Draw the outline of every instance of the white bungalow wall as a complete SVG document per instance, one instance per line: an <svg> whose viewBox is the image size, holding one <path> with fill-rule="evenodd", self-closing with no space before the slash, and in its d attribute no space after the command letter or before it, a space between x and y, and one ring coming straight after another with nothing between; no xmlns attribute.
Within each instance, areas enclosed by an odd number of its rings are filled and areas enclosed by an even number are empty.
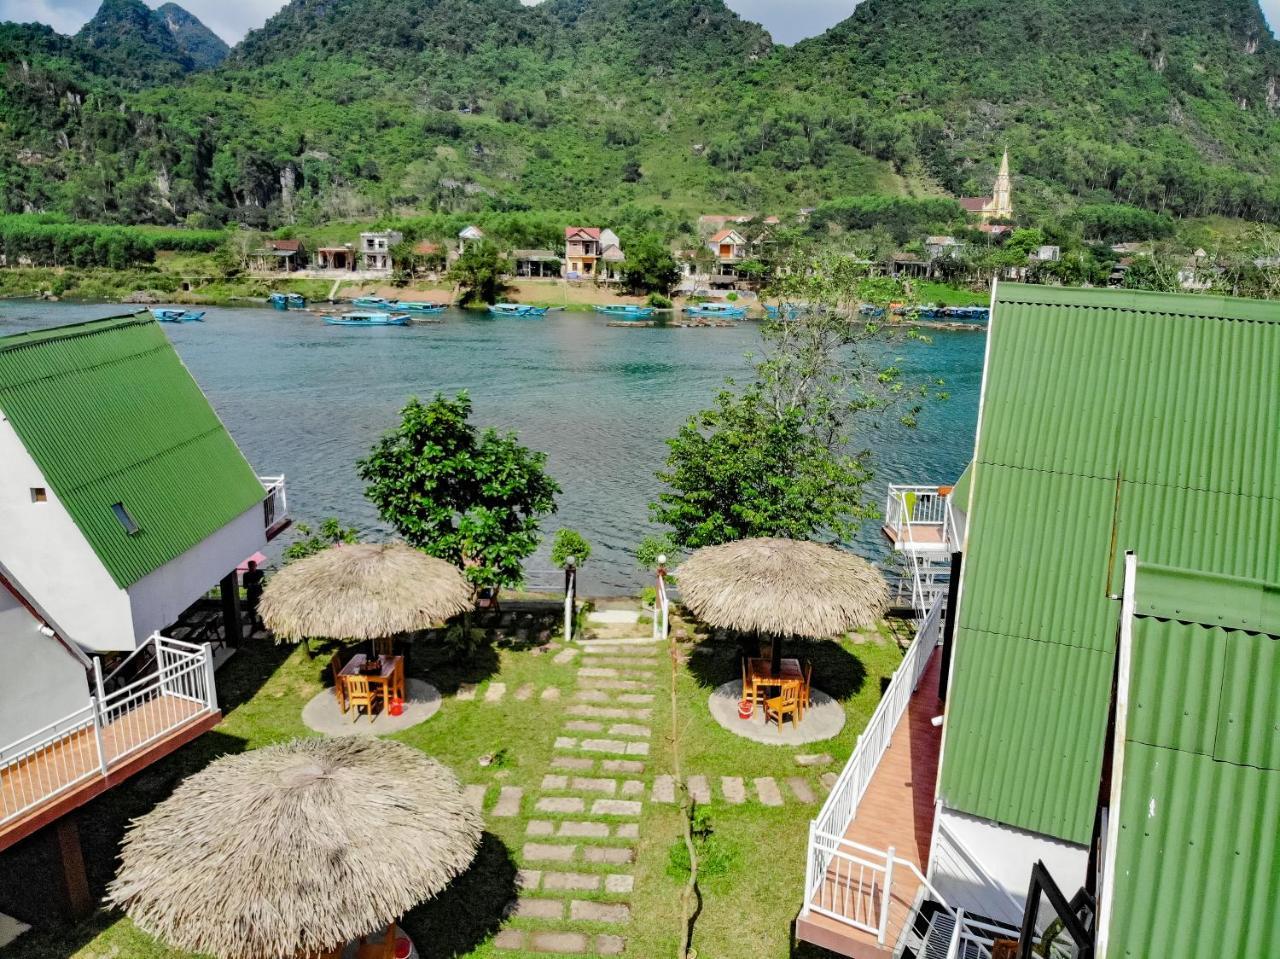
<svg viewBox="0 0 1280 959"><path fill-rule="evenodd" d="M184 610L215 586L249 556L265 548L267 544L262 504L256 505L190 549L129 587L128 597L132 605L134 639L139 644L154 632L172 624Z"/></svg>
<svg viewBox="0 0 1280 959"><path fill-rule="evenodd" d="M12 744L66 717L90 703L90 688L85 668L58 640L44 635L39 630L41 623L6 589L0 588L0 761L6 758L3 751Z"/></svg>
<svg viewBox="0 0 1280 959"><path fill-rule="evenodd" d="M1032 867L1038 860L1043 861L1060 888L1070 897L1085 882L1088 859L1088 848L952 810L943 805L939 809L929 867L931 882L953 907L1009 922L1019 922L1029 886Z"/></svg>
<svg viewBox="0 0 1280 959"><path fill-rule="evenodd" d="M82 646L97 651L121 651L135 648L128 593L115 583L15 432L8 419L0 416L0 561L65 632L67 637ZM46 502L33 502L33 488L46 489Z"/></svg>

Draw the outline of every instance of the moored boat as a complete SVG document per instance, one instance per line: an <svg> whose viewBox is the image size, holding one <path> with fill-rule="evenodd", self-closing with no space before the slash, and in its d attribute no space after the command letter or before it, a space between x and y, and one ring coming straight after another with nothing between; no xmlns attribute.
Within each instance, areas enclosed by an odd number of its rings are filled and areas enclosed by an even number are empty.
<svg viewBox="0 0 1280 959"><path fill-rule="evenodd" d="M499 303L488 306L488 310L492 315L501 316L538 317L544 316L548 312L548 308L542 308L526 304L512 303Z"/></svg>
<svg viewBox="0 0 1280 959"><path fill-rule="evenodd" d="M400 301L389 305L396 311L420 314L434 314L442 312L447 308L444 304L439 304L431 302Z"/></svg>
<svg viewBox="0 0 1280 959"><path fill-rule="evenodd" d="M205 315L205 311L191 311L178 308L152 308L150 312L158 322L174 323L197 322L202 321Z"/></svg>
<svg viewBox="0 0 1280 959"><path fill-rule="evenodd" d="M697 317L741 318L746 316L746 307L727 303L703 303L686 306L683 312L687 315Z"/></svg>
<svg viewBox="0 0 1280 959"><path fill-rule="evenodd" d="M302 309L306 307L306 299L301 294L291 293L275 292L270 295L269 301L276 310Z"/></svg>
<svg viewBox="0 0 1280 959"><path fill-rule="evenodd" d="M396 314L388 312L353 311L344 314L333 316L326 316L323 321L329 325L366 327L381 326L403 326L408 324L410 317L406 314Z"/></svg>
<svg viewBox="0 0 1280 959"><path fill-rule="evenodd" d="M354 306L366 309L392 309L395 305L383 297L373 296L361 296L352 301Z"/></svg>
<svg viewBox="0 0 1280 959"><path fill-rule="evenodd" d="M620 305L598 305L594 307L595 312L605 315L622 318L639 319L646 319L652 316L657 311L652 307L633 305Z"/></svg>

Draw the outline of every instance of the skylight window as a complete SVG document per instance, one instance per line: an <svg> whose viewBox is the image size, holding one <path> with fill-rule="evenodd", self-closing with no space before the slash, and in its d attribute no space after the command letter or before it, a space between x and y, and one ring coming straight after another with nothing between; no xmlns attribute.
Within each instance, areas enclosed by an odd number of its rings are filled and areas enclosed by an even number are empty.
<svg viewBox="0 0 1280 959"><path fill-rule="evenodd" d="M112 505L112 510L116 518L124 529L127 534L131 536L140 532L140 527L121 501Z"/></svg>

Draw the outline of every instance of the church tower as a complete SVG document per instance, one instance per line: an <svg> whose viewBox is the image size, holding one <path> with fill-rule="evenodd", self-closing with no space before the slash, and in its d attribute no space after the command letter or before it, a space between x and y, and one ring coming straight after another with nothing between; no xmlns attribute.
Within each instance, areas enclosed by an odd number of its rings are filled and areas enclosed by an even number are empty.
<svg viewBox="0 0 1280 959"><path fill-rule="evenodd" d="M989 219L1013 219L1012 194L1012 187L1009 169L1009 156L1007 147L1004 152L999 171L994 183L990 209L984 212Z"/></svg>

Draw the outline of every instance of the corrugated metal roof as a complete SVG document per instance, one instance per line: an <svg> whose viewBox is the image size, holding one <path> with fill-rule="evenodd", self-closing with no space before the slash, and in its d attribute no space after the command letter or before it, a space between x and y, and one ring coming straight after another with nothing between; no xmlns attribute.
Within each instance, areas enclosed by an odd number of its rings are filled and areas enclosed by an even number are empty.
<svg viewBox="0 0 1280 959"><path fill-rule="evenodd" d="M158 325L147 315L95 321L0 338L0 407L117 584L126 587L198 543L264 498L266 492ZM141 530L129 536L111 508L122 502Z"/></svg>
<svg viewBox="0 0 1280 959"><path fill-rule="evenodd" d="M1134 622L1129 711L1124 744L1115 870L1110 899L1109 955L1135 958L1198 959L1205 956L1272 956L1280 948L1280 789L1280 639L1272 635L1137 616ZM1229 604L1230 589L1220 596Z"/></svg>
<svg viewBox="0 0 1280 959"><path fill-rule="evenodd" d="M1079 843L1089 842L1095 813L1120 604L1107 596L1120 591L1123 550L1134 548L1145 562L1256 579L1272 578L1280 567L1280 417L1280 311L1274 304L1225 298L1001 284L992 321L969 526L940 789L948 805L963 811Z"/></svg>

